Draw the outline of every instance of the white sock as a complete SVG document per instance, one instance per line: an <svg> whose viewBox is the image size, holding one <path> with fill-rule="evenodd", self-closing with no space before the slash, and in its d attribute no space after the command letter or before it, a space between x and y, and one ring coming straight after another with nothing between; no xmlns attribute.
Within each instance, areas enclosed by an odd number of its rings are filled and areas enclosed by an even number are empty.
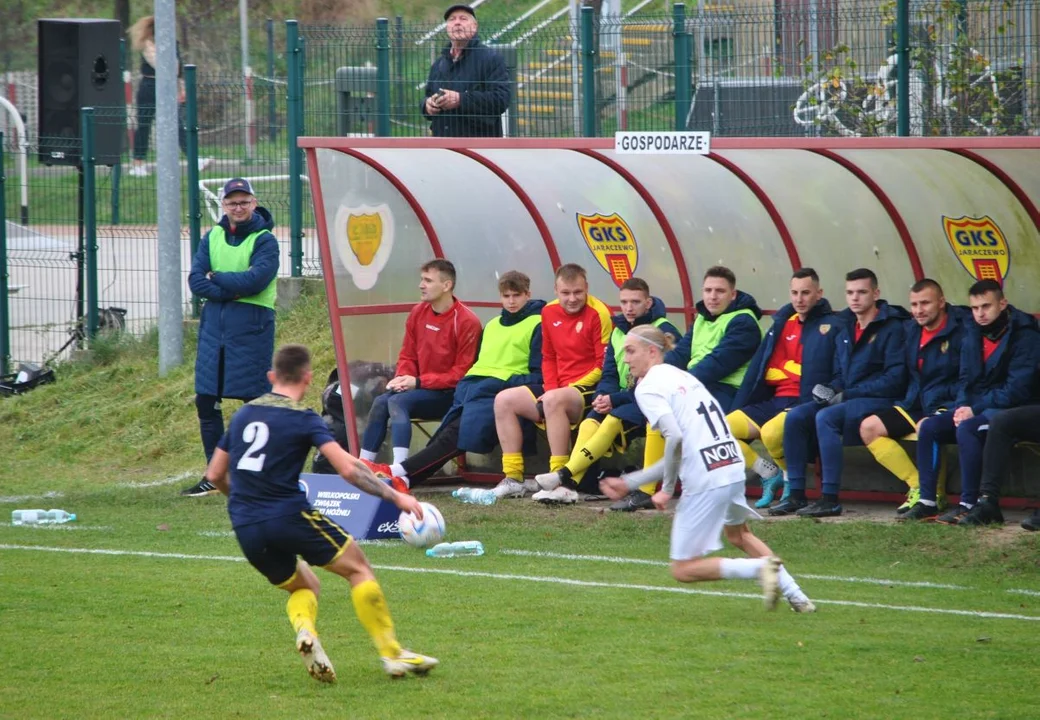
<svg viewBox="0 0 1040 720"><path fill-rule="evenodd" d="M780 468L770 460L761 457L757 457L751 468L761 479L771 478L780 472Z"/></svg>
<svg viewBox="0 0 1040 720"><path fill-rule="evenodd" d="M409 447L392 447L393 459L393 463L398 464L402 463L408 457L409 451Z"/></svg>
<svg viewBox="0 0 1040 720"><path fill-rule="evenodd" d="M377 452L362 449L360 452L359 457L362 460L373 462L376 460Z"/></svg>
<svg viewBox="0 0 1040 720"><path fill-rule="evenodd" d="M926 500L922 499L918 501L924 505L930 507L937 507L937 502L933 500Z"/></svg>
<svg viewBox="0 0 1040 720"><path fill-rule="evenodd" d="M804 593L785 567L781 566L778 572L778 581L779 587L784 597L789 600L798 600L807 598Z"/></svg>
<svg viewBox="0 0 1040 720"><path fill-rule="evenodd" d="M406 477L406 471L400 463L396 462L390 466L391 475L395 477L402 478Z"/></svg>
<svg viewBox="0 0 1040 720"><path fill-rule="evenodd" d="M722 558L720 561L720 574L723 579L757 579L761 568L765 562L765 558L741 558L737 559L729 558Z"/></svg>

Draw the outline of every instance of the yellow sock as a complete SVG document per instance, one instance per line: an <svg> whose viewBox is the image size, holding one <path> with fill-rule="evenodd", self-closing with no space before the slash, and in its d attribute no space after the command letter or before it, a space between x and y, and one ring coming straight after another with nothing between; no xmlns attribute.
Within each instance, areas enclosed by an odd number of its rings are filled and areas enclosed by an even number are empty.
<svg viewBox="0 0 1040 720"><path fill-rule="evenodd" d="M743 455L747 469L750 468L759 457L757 453L750 447L749 440L752 434L752 426L757 430L758 426L742 411L737 410L730 413L726 416L726 420L733 436L737 441Z"/></svg>
<svg viewBox="0 0 1040 720"><path fill-rule="evenodd" d="M566 466L570 470L575 481L580 481L591 464L606 455L622 431L623 423L619 418L612 416L607 416L601 424L594 420L585 420L579 428L578 439L575 450ZM582 429L588 424L592 425L592 433L583 440L582 435Z"/></svg>
<svg viewBox="0 0 1040 720"><path fill-rule="evenodd" d="M644 468L650 466L663 458L665 442L663 437L659 431L651 429L648 424L647 428L644 449ZM647 483L638 489L649 495L653 495L656 489L656 483Z"/></svg>
<svg viewBox="0 0 1040 720"><path fill-rule="evenodd" d="M762 425L761 430L761 440L773 462L786 472L787 468L783 447L783 431L787 411L784 411Z"/></svg>
<svg viewBox="0 0 1040 720"><path fill-rule="evenodd" d="M358 619L371 637L381 657L395 657L400 653L401 647L396 638L392 620L381 588L375 580L367 580L353 587L351 591L352 599Z"/></svg>
<svg viewBox="0 0 1040 720"><path fill-rule="evenodd" d="M298 632L302 629L306 629L316 636L316 622L318 607L317 598L313 591L306 589L299 589L291 593L287 602L286 610L294 630Z"/></svg>
<svg viewBox="0 0 1040 720"><path fill-rule="evenodd" d="M551 455L549 459L549 466L550 472L555 472L563 468L567 463L570 457L566 455Z"/></svg>
<svg viewBox="0 0 1040 720"><path fill-rule="evenodd" d="M917 469L914 463L897 441L887 437L879 437L869 444L867 448L879 463L912 489L919 487L919 479Z"/></svg>
<svg viewBox="0 0 1040 720"><path fill-rule="evenodd" d="M503 474L507 477L519 482L523 482L524 466L524 459L522 453L503 453L502 462Z"/></svg>

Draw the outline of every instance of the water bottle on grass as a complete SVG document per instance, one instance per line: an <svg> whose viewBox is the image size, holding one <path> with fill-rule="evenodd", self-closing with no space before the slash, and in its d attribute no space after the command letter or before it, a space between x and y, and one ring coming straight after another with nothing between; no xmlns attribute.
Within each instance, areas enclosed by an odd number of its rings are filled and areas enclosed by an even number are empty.
<svg viewBox="0 0 1040 720"><path fill-rule="evenodd" d="M431 548L427 549L426 555L431 557L479 556L484 554L484 549L481 541L458 541L450 542L440 543Z"/></svg>
<svg viewBox="0 0 1040 720"><path fill-rule="evenodd" d="M11 523L13 526L32 525L55 524L62 524L76 520L76 515L59 509L44 510L40 509L23 509L13 511Z"/></svg>
<svg viewBox="0 0 1040 720"><path fill-rule="evenodd" d="M497 502L498 497L494 490L489 488L488 489L463 487L453 491L452 496L464 503L484 505L491 505Z"/></svg>

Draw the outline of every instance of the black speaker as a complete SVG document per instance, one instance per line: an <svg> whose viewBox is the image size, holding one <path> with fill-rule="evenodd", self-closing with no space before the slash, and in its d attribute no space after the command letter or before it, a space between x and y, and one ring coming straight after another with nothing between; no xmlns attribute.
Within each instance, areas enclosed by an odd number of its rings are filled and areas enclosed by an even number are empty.
<svg viewBox="0 0 1040 720"><path fill-rule="evenodd" d="M114 20L88 19L39 19L38 24L38 56L39 158L44 164L79 165L81 161L81 107L95 107L94 155L96 164L111 165L119 163L125 137L125 101L120 66L120 24Z"/></svg>

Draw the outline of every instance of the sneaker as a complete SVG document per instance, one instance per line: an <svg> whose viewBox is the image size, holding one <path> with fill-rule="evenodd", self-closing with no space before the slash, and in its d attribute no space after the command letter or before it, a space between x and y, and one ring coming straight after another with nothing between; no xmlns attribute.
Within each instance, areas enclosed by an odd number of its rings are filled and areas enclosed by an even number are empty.
<svg viewBox="0 0 1040 720"><path fill-rule="evenodd" d="M937 523L948 525L957 525L961 519L969 513L970 509L959 503L945 513L935 518Z"/></svg>
<svg viewBox="0 0 1040 720"><path fill-rule="evenodd" d="M790 485L787 479L786 473L785 472L783 482L783 490L780 498L780 502L786 502L790 497Z"/></svg>
<svg viewBox="0 0 1040 720"><path fill-rule="evenodd" d="M560 486L562 481L559 472L550 472L536 475L534 479L538 486L543 490L551 491Z"/></svg>
<svg viewBox="0 0 1040 720"><path fill-rule="evenodd" d="M544 504L574 504L578 501L579 497L578 493L561 485L552 490L543 490L534 494L531 499Z"/></svg>
<svg viewBox="0 0 1040 720"><path fill-rule="evenodd" d="M410 486L407 481L399 477L394 476L388 479L392 488L396 491L403 494L410 494Z"/></svg>
<svg viewBox="0 0 1040 720"><path fill-rule="evenodd" d="M332 683L336 678L335 672L330 661L322 647L318 637L303 627L298 633L296 639L296 646L311 677L321 682Z"/></svg>
<svg viewBox="0 0 1040 720"><path fill-rule="evenodd" d="M958 526L973 526L1002 525L1004 522L1004 518L997 504L987 499L980 499L972 509L959 520Z"/></svg>
<svg viewBox="0 0 1040 720"><path fill-rule="evenodd" d="M793 612L800 613L812 613L816 612L816 606L809 598L804 597L794 600L789 600L789 603Z"/></svg>
<svg viewBox="0 0 1040 720"><path fill-rule="evenodd" d="M416 653L406 649L402 649L397 656L392 658L382 657L384 671L392 677L398 678L410 673L421 676L426 674L440 663L436 658Z"/></svg>
<svg viewBox="0 0 1040 720"><path fill-rule="evenodd" d="M133 177L146 177L150 175L148 168L144 165L135 165L128 171L127 175Z"/></svg>
<svg viewBox="0 0 1040 720"><path fill-rule="evenodd" d="M821 498L795 512L798 517L820 518L840 516L843 511L842 506L838 503L825 500Z"/></svg>
<svg viewBox="0 0 1040 720"><path fill-rule="evenodd" d="M901 521L932 521L938 516L939 512L937 507L918 502L906 512L896 518Z"/></svg>
<svg viewBox="0 0 1040 720"><path fill-rule="evenodd" d="M907 493L904 503L898 507L896 511L897 515L903 515L919 502L920 498L920 488L910 488Z"/></svg>
<svg viewBox="0 0 1040 720"><path fill-rule="evenodd" d="M220 493L219 489L204 477L199 482L189 488L181 491L180 495L187 497L202 497Z"/></svg>
<svg viewBox="0 0 1040 720"><path fill-rule="evenodd" d="M1021 526L1024 529L1031 532L1040 531L1040 509L1036 509L1030 517L1022 521Z"/></svg>
<svg viewBox="0 0 1040 720"><path fill-rule="evenodd" d="M522 498L531 493L539 491L539 487L535 481L530 479L525 479L522 483L511 478L505 477L498 484L494 489L494 491L499 499L508 498Z"/></svg>
<svg viewBox="0 0 1040 720"><path fill-rule="evenodd" d="M762 496L754 504L754 508L765 508L772 504L777 491L781 489L784 485L783 473L779 472L773 476L762 480Z"/></svg>
<svg viewBox="0 0 1040 720"><path fill-rule="evenodd" d="M778 572L782 562L776 556L771 556L766 558L759 572L759 581L762 592L765 609L770 611L775 610L780 594Z"/></svg>
<svg viewBox="0 0 1040 720"><path fill-rule="evenodd" d="M393 475L389 465L372 461L361 459L360 461L374 473L378 477L385 479L393 478Z"/></svg>
<svg viewBox="0 0 1040 720"><path fill-rule="evenodd" d="M782 501L777 505L768 510L769 516L785 516L794 514L798 511L808 506L808 501L805 499L796 499L788 496L788 499Z"/></svg>
<svg viewBox="0 0 1040 720"><path fill-rule="evenodd" d="M652 496L641 490L638 489L633 491L628 495L610 506L610 511L629 512L633 512L637 510L656 509L652 501Z"/></svg>

